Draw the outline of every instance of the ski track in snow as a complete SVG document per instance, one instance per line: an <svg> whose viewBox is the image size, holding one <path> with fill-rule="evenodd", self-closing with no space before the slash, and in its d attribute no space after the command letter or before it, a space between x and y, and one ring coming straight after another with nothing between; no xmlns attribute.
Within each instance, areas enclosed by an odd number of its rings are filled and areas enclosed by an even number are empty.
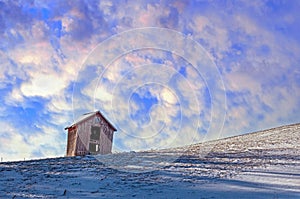
<svg viewBox="0 0 300 199"><path fill-rule="evenodd" d="M0 198L6 198L197 198L201 199L212 198L269 198L273 199L286 198L300 198L300 124L295 124L244 135L198 144L183 148L178 148L154 151L119 153L99 156L72 157L0 163Z"/></svg>

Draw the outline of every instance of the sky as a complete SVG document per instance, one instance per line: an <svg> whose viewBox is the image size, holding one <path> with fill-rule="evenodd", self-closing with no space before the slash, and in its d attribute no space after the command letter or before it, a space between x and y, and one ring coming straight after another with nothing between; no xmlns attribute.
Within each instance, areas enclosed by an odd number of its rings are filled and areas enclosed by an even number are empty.
<svg viewBox="0 0 300 199"><path fill-rule="evenodd" d="M4 161L64 156L66 149L66 132L64 128L69 125L83 113L99 110L119 129L114 136L113 151L145 150L180 146L218 138L232 136L288 124L300 122L300 1L267 0L212 1L208 0L188 1L160 1L156 0L140 1L97 1L91 0L7 1L0 0L0 155Z"/></svg>

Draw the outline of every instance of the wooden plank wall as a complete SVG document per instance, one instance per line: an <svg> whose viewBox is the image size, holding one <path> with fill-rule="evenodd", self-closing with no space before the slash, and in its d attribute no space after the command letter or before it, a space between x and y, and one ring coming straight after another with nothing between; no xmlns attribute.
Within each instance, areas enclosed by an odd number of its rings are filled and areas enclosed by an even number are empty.
<svg viewBox="0 0 300 199"><path fill-rule="evenodd" d="M75 155L76 143L76 138L77 136L76 129L74 128L70 129L68 129L68 135L67 150L67 154L65 155L69 156L73 156Z"/></svg>

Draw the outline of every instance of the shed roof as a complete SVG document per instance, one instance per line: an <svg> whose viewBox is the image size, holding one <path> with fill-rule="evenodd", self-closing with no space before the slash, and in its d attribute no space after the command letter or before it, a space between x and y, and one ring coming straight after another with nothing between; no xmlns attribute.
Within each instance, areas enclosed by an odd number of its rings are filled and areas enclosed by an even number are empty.
<svg viewBox="0 0 300 199"><path fill-rule="evenodd" d="M65 131L66 130L70 128L75 126L75 125L80 123L83 122L91 117L92 117L98 114L98 115L102 117L114 131L117 131L117 129L110 123L108 119L105 118L103 114L99 111L93 111L95 112L91 112L83 114L83 115L76 120L75 119L74 123L69 126L65 127Z"/></svg>

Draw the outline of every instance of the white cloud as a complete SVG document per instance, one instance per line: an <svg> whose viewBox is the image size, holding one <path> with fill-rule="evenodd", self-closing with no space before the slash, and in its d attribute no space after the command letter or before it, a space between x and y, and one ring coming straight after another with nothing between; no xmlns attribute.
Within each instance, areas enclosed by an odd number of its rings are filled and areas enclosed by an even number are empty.
<svg viewBox="0 0 300 199"><path fill-rule="evenodd" d="M209 21L207 17L203 16L196 16L194 21L193 23L192 21L193 25L190 24L190 28L195 28L196 32L198 32L198 33L204 30L205 26L207 26L209 23Z"/></svg>
<svg viewBox="0 0 300 199"><path fill-rule="evenodd" d="M233 72L235 73L230 73L226 74L224 79L226 80L226 87L231 91L249 91L253 94L260 93L262 92L261 87L261 83L259 82L250 74L239 72Z"/></svg>
<svg viewBox="0 0 300 199"><path fill-rule="evenodd" d="M1 141L0 150L0 156L3 157L4 161L11 160L17 160L22 159L28 156L31 150L30 146L26 143L24 137L18 132L9 124L5 122L0 122L0 143Z"/></svg>
<svg viewBox="0 0 300 199"><path fill-rule="evenodd" d="M66 87L64 80L60 77L56 75L44 74L34 74L34 76L31 80L30 82L24 83L22 85L20 90L21 90L24 95L30 97L35 96L48 97L57 94L61 91Z"/></svg>
<svg viewBox="0 0 300 199"><path fill-rule="evenodd" d="M63 146L65 145L64 140L62 140L61 132L49 127L42 127L43 133L39 132L32 132L32 134L23 134L17 131L15 127L12 125L4 122L0 122L0 142L2 143L0 146L0 157L2 157L4 161L11 161L36 158L47 157L64 156L64 150ZM40 155L34 154L39 151Z"/></svg>

